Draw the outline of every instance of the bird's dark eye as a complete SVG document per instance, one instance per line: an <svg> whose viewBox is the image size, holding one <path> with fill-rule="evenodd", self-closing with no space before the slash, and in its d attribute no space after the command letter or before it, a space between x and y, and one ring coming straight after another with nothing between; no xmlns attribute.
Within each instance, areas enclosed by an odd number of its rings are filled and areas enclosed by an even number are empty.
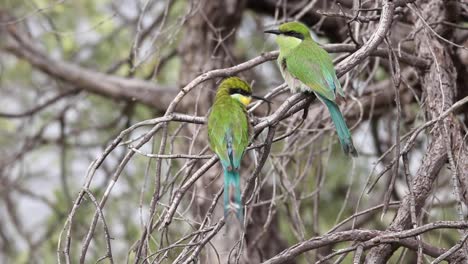
<svg viewBox="0 0 468 264"><path fill-rule="evenodd" d="M241 88L233 88L229 90L229 92L231 95L234 94L240 94L246 96L250 96L251 94L252 93Z"/></svg>

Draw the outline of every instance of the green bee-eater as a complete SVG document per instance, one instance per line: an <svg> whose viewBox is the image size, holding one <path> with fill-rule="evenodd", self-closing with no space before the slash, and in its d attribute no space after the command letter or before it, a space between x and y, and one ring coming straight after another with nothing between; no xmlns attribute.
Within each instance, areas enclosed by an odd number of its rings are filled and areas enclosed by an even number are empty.
<svg viewBox="0 0 468 264"><path fill-rule="evenodd" d="M250 102L252 98L265 100L263 98L252 95L251 87L245 82L237 77L231 77L222 81L218 88L214 103L208 118L208 135L211 149L216 153L220 160L224 173L224 212L226 217L230 211L234 211L241 224L243 221L243 207L241 203L240 176L239 171L242 158L249 142L249 124L246 107Z"/></svg>
<svg viewBox="0 0 468 264"><path fill-rule="evenodd" d="M281 51L277 60L280 70L291 91L296 92L314 92L317 97L326 105L330 113L331 118L335 126L342 147L345 153L357 156L357 152L354 147L350 132L335 100L337 92L340 96L344 96L340 83L336 75L333 64L332 59L329 54L312 39L309 30L307 26L298 22L290 22L281 24L278 30L267 30L265 33L277 34L276 41Z"/></svg>

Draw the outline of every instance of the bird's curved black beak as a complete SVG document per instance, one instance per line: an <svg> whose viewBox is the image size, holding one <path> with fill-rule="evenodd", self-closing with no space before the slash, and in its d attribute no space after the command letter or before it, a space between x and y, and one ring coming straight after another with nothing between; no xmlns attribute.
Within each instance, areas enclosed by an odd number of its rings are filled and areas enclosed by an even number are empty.
<svg viewBox="0 0 468 264"><path fill-rule="evenodd" d="M252 98L257 100L261 100L267 102L269 104L273 103L267 99L260 96L252 95L251 96Z"/></svg>
<svg viewBox="0 0 468 264"><path fill-rule="evenodd" d="M278 35L282 33L278 30L265 30L264 33L265 33L273 34Z"/></svg>

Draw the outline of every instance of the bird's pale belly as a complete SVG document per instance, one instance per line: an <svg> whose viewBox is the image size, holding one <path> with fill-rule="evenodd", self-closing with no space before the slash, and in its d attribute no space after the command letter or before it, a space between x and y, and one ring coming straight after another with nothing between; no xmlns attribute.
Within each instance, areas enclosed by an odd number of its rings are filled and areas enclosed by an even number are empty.
<svg viewBox="0 0 468 264"><path fill-rule="evenodd" d="M309 87L296 78L294 77L286 71L282 71L283 78L284 78L291 92L304 92L311 91L310 87Z"/></svg>

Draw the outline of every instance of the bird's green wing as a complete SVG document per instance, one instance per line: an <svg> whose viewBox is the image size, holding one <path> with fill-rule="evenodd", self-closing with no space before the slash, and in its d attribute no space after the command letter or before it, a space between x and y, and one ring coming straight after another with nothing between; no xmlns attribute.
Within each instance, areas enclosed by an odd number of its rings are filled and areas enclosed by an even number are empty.
<svg viewBox="0 0 468 264"><path fill-rule="evenodd" d="M239 168L243 154L248 144L248 120L245 112L239 103L235 102L227 102L214 105L208 120L208 134L211 148L219 157L224 167L231 166L235 168Z"/></svg>
<svg viewBox="0 0 468 264"><path fill-rule="evenodd" d="M296 78L309 87L315 92L328 99L334 101L336 92L343 96L343 92L340 84L337 78L330 55L323 49L317 45L307 41L305 41L296 48L290 52L286 58L286 68L291 75Z"/></svg>
<svg viewBox="0 0 468 264"><path fill-rule="evenodd" d="M245 150L248 144L248 120L246 111L244 106L227 95L217 99L214 104L211 112L208 118L208 134L211 148L218 156L223 167L224 175L224 213L226 219L230 211L234 211L238 219L242 224L244 215L243 211L243 207L241 199L240 178L240 164Z"/></svg>

